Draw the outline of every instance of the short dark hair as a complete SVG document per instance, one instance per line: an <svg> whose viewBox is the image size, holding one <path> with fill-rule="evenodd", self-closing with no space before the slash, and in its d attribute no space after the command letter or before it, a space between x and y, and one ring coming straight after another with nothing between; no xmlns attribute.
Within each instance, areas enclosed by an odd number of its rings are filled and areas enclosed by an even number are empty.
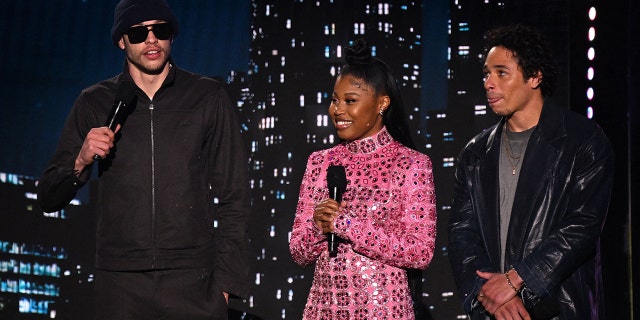
<svg viewBox="0 0 640 320"><path fill-rule="evenodd" d="M340 75L351 75L356 78L361 79L375 90L375 94L389 95L390 100L390 104L384 112L382 116L383 122L391 136L397 141L410 148L415 149L405 117L404 106L398 85L396 79L387 64L383 61L371 55L371 49L364 39L357 39L353 44L345 48L344 53L346 63L340 71Z"/></svg>
<svg viewBox="0 0 640 320"><path fill-rule="evenodd" d="M541 91L543 96L552 96L554 89L557 73L550 48L545 38L537 31L531 27L520 25L512 26L501 26L488 30L484 36L485 43L484 48L485 57L490 49L497 46L503 47L513 53L518 65L521 67L525 80L535 76L538 71L542 73L542 81L540 85Z"/></svg>

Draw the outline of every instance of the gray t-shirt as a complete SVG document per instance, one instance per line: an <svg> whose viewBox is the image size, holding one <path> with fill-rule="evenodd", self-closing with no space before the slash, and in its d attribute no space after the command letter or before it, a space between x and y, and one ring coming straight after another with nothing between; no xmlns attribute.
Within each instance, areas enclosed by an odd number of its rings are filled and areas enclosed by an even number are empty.
<svg viewBox="0 0 640 320"><path fill-rule="evenodd" d="M513 132L509 131L505 124L503 128L500 153L499 170L500 200L500 228L501 250L501 268L504 268L505 258L505 252L507 236L514 198L519 177L521 166L529 139L536 126L522 132Z"/></svg>

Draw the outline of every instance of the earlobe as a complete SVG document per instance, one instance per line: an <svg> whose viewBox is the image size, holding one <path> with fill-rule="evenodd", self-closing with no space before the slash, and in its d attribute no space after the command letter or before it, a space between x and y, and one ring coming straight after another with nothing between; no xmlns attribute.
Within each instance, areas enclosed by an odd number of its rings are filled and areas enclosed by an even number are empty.
<svg viewBox="0 0 640 320"><path fill-rule="evenodd" d="M390 100L389 96L382 96L380 100L380 112L383 112L390 104Z"/></svg>
<svg viewBox="0 0 640 320"><path fill-rule="evenodd" d="M122 36L118 42L118 45L120 49L124 50L125 49L123 37Z"/></svg>

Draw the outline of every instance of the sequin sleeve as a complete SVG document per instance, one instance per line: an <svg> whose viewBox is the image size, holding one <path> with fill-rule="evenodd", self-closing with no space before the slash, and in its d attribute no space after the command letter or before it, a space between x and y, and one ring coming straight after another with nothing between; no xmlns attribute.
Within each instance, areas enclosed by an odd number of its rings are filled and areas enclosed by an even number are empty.
<svg viewBox="0 0 640 320"><path fill-rule="evenodd" d="M318 257L323 251L327 249L326 237L316 225L313 221L313 212L315 204L328 196L326 188L322 186L324 180L319 179L322 170L321 166L323 158L320 152L316 152L309 157L304 175L301 183L300 192L289 245L290 251L294 261L300 265L305 266L315 262Z"/></svg>
<svg viewBox="0 0 640 320"><path fill-rule="evenodd" d="M432 259L435 245L436 227L436 206L434 185L431 160L427 156L411 150L393 161L388 168L389 183L385 185L383 177L379 179L381 188L363 195L358 193L358 189L352 190L346 205L336 222L336 234L342 238L348 239L354 251L387 264L404 268L426 268Z"/></svg>

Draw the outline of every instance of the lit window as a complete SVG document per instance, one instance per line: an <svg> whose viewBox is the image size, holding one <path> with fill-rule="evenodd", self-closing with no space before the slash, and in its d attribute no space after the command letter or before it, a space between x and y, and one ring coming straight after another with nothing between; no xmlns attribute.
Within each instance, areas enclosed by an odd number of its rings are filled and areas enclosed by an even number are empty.
<svg viewBox="0 0 640 320"><path fill-rule="evenodd" d="M590 119L592 119L594 115L594 111L592 107L590 106L588 107L587 108L587 117Z"/></svg>
<svg viewBox="0 0 640 320"><path fill-rule="evenodd" d="M595 49L592 47L588 49L587 55L588 59L592 61L593 59L594 61L595 55Z"/></svg>
<svg viewBox="0 0 640 320"><path fill-rule="evenodd" d="M596 9L593 7L591 7L588 12L589 18L591 21L595 20L596 16Z"/></svg>
<svg viewBox="0 0 640 320"><path fill-rule="evenodd" d="M587 71L587 79L589 80L593 80L594 76L594 72L595 72L593 67L589 67Z"/></svg>

